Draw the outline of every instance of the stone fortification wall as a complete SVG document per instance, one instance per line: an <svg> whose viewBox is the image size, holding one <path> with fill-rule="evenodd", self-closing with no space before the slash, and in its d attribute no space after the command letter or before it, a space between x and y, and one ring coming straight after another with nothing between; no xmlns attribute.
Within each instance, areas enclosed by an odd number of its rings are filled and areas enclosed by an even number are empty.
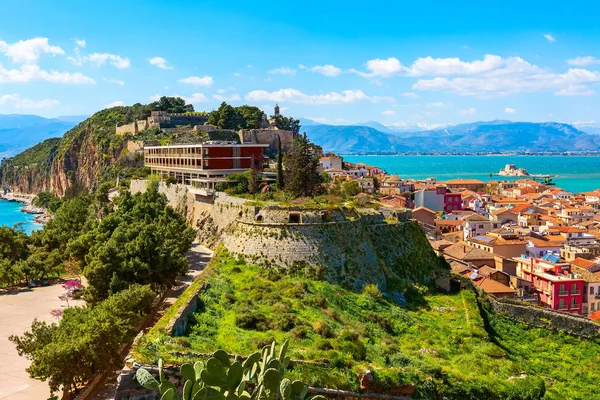
<svg viewBox="0 0 600 400"><path fill-rule="evenodd" d="M331 282L336 282L359 291L367 283L375 283L383 289L386 285L386 278L371 241L360 220L308 224L287 224L250 222L238 221L234 230L223 238L223 243L230 252L243 255L253 262L283 269L296 269L308 267L310 273L317 275Z"/></svg>
<svg viewBox="0 0 600 400"><path fill-rule="evenodd" d="M248 201L219 192L214 198L194 195L193 190L181 185L160 183L159 191L167 196L170 205L185 215L192 226L198 229L198 238L201 243L213 248L222 243L230 252L247 257L250 261L280 269L303 269L328 280L359 291L366 283L375 283L382 289L386 289L387 277L402 279L408 278L416 282L427 282L434 277L433 272L440 267L439 261L418 225L412 222L385 224L375 210L363 210L367 215L348 209L304 209L297 207L270 206L260 207ZM133 193L147 189L145 181L133 180L130 187Z"/></svg>
<svg viewBox="0 0 600 400"><path fill-rule="evenodd" d="M559 330L575 336L589 338L600 338L600 325L589 319L583 316L556 311L551 309L543 308L504 299L499 300L480 291L480 295L487 302L495 313L509 317L536 327Z"/></svg>
<svg viewBox="0 0 600 400"><path fill-rule="evenodd" d="M293 141L294 135L293 131L264 129L252 129L248 130L240 130L238 133L241 143L250 143L267 144L270 146L265 151L265 155L269 157L274 157L277 153L277 143L278 137L280 138L283 152L286 152L290 149Z"/></svg>

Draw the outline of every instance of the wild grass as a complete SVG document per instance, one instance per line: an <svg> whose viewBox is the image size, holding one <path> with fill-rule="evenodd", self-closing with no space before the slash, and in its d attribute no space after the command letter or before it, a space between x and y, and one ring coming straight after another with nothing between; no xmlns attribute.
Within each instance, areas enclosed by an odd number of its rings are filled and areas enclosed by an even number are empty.
<svg viewBox="0 0 600 400"><path fill-rule="evenodd" d="M201 307L191 318L186 337L172 338L157 329L139 341L136 351L141 362L155 362L160 356L175 365L221 348L230 353L246 355L274 340L280 343L291 338L290 357L301 362L294 364L289 373L290 377L304 380L308 384L340 389L359 390L359 375L368 369L374 372L377 384L384 387L398 383L411 383L417 386L416 398L475 399L527 399L550 398L590 399L597 395L597 378L600 373L600 344L541 329L532 329L479 308L473 291L465 291L455 294L439 294L413 290L407 296L410 305L403 308L386 296L379 296L372 288L356 293L323 281L312 280L299 275L277 275L221 252L211 263L207 272L208 289L201 295Z"/></svg>

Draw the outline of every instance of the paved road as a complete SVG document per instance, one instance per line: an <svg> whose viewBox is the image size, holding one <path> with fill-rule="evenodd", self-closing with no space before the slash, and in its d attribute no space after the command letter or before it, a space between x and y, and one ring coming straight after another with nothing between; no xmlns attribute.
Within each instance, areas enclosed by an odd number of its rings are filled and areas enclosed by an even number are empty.
<svg viewBox="0 0 600 400"><path fill-rule="evenodd" d="M23 400L47 399L50 391L46 382L30 379L25 369L31 364L27 359L19 356L13 343L8 340L9 335L20 335L29 329L34 318L49 322L56 321L50 314L51 310L63 308L66 304L57 297L65 292L60 284L15 292L0 292L0 399ZM81 305L84 301L70 301L70 305Z"/></svg>

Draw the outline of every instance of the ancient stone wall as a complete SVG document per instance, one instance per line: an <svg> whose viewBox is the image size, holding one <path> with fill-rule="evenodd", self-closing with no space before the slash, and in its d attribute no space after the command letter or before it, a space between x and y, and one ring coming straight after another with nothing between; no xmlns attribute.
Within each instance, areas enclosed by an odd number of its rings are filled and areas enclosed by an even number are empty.
<svg viewBox="0 0 600 400"><path fill-rule="evenodd" d="M480 295L490 306L495 313L509 317L536 327L559 330L575 336L589 338L600 338L600 325L589 319L583 316L561 312L546 308L539 307L527 304L521 304L516 301L511 301L507 299L498 300L491 296L481 292Z"/></svg>
<svg viewBox="0 0 600 400"><path fill-rule="evenodd" d="M250 261L283 269L308 267L310 272L331 282L335 282L359 291L366 283L375 283L383 289L386 287L386 278L369 237L360 220L310 224L290 224L237 222L234 230L223 238L223 243L230 252L246 256Z"/></svg>
<svg viewBox="0 0 600 400"><path fill-rule="evenodd" d="M309 273L359 291L367 283L376 283L382 290L386 290L387 276L402 279L408 278L416 282L427 282L434 279L433 271L439 269L439 261L418 225L411 222L387 224L371 209L363 219L361 214L349 209L316 209L295 207L271 206L259 207L248 201L219 192L214 198L195 195L192 189L182 185L160 183L159 191L167 196L170 205L185 215L192 226L198 230L198 240L212 249L221 243L231 252L245 256L249 261L282 269L305 269ZM147 189L145 181L134 180L130 185L133 193Z"/></svg>
<svg viewBox="0 0 600 400"><path fill-rule="evenodd" d="M249 130L240 130L238 133L241 143L250 143L267 144L270 146L265 151L265 155L272 158L277 154L277 143L278 137L280 138L283 151L286 152L290 149L294 138L294 133L290 131L282 130L256 129Z"/></svg>

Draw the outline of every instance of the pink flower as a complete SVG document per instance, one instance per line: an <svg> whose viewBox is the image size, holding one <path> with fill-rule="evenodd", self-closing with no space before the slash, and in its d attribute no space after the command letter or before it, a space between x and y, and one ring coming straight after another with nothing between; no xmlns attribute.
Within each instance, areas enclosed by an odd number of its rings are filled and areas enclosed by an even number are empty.
<svg viewBox="0 0 600 400"><path fill-rule="evenodd" d="M63 313L64 312L60 309L53 309L55 310L51 310L50 313L52 316L58 319L58 318L62 317Z"/></svg>

